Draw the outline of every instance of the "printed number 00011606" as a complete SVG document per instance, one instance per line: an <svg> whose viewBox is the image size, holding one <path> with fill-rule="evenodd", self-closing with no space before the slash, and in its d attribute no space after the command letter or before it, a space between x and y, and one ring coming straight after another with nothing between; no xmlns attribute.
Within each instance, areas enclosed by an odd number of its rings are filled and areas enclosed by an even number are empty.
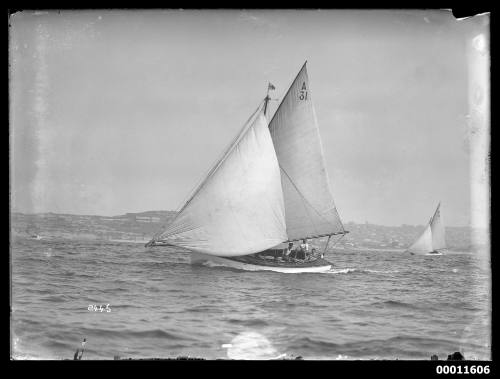
<svg viewBox="0 0 500 379"><path fill-rule="evenodd" d="M478 365L466 366L468 365L456 365L458 366L450 365L437 365L436 368L436 373L439 374L490 374L490 369L489 365L484 366Z"/></svg>

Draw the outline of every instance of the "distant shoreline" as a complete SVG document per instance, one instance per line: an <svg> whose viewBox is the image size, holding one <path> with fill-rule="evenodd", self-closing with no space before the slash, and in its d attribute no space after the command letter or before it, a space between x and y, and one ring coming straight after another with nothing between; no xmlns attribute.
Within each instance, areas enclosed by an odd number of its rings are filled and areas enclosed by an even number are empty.
<svg viewBox="0 0 500 379"><path fill-rule="evenodd" d="M164 214L173 215L177 213L177 211L167 210L153 210L138 212L127 212L122 214L116 215L79 214L48 212L40 212L34 213L15 211L10 210L11 215L18 214L16 215L35 216L73 216L77 217L114 218L120 218L134 215L137 216L148 216L160 214ZM424 228L425 224L414 224L387 225L372 223L351 221L343 224L347 230L349 225L362 225L386 228ZM490 230L486 227L474 227L467 225L447 225L446 228L464 228L484 230Z"/></svg>
<svg viewBox="0 0 500 379"><path fill-rule="evenodd" d="M126 213L125 215L111 216L60 214L50 212L27 214L19 212L12 212L10 216L10 237L33 235L39 235L42 241L55 238L105 241L119 243L144 244L150 241L152 237L166 227L178 212L172 211L148 211L137 213ZM392 227L366 223L360 224L349 222L343 227L350 232L343 239L331 243L329 250L336 249L340 250L403 252L420 234L424 226L401 225ZM466 251L475 250L482 245L487 246L489 242L489 233L475 230L469 227L452 227L445 227L448 248L453 251ZM326 237L312 244L319 248L323 247L326 242Z"/></svg>

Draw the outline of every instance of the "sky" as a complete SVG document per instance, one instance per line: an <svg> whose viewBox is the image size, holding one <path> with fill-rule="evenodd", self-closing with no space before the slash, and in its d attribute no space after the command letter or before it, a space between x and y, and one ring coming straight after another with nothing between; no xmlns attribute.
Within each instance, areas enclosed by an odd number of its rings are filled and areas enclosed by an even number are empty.
<svg viewBox="0 0 500 379"><path fill-rule="evenodd" d="M473 19L457 21L449 11L249 10L218 10L204 11L150 10L146 11L100 10L96 11L24 11L10 17L9 42L11 210L26 213L48 212L82 214L113 215L150 210L176 210L181 206L265 96L268 81L276 87L273 97L283 96L302 65L307 59L311 93L314 101L333 196L342 221L365 222L387 225L426 224L440 200L445 225L462 226L471 224L471 179L477 166L471 164L470 80L466 45L480 24ZM276 109L277 101L271 103L271 114Z"/></svg>

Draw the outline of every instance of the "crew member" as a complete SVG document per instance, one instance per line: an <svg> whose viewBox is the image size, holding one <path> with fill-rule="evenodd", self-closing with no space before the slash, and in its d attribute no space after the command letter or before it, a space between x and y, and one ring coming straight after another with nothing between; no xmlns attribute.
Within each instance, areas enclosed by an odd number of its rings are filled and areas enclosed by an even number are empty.
<svg viewBox="0 0 500 379"><path fill-rule="evenodd" d="M307 239L303 239L301 245L300 243L301 259L305 259L309 252L309 246L307 242Z"/></svg>
<svg viewBox="0 0 500 379"><path fill-rule="evenodd" d="M288 261L290 258L290 256L293 250L293 242L289 242L288 246L285 250L285 259Z"/></svg>

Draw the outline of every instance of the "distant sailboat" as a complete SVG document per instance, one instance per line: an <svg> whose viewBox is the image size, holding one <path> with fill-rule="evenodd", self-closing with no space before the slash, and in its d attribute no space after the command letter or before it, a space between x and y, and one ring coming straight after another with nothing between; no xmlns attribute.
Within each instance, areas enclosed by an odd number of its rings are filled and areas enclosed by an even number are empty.
<svg viewBox="0 0 500 379"><path fill-rule="evenodd" d="M446 250L445 235L445 231L441 216L440 207L440 203L439 203L434 214L421 235L416 240L416 241L406 250L412 254L431 254L438 255L442 254L442 250Z"/></svg>
<svg viewBox="0 0 500 379"><path fill-rule="evenodd" d="M192 262L209 261L245 270L268 270L282 272L315 272L329 270L332 264L324 259L322 253L303 259L283 260L282 256L287 242L313 238L328 237L327 246L331 236L346 234L331 195L314 107L311 99L306 64L304 64L268 125L266 112L270 98L269 91L275 87L268 85L268 94L223 155L166 228L152 239L146 246L169 245L185 248L192 252Z"/></svg>

